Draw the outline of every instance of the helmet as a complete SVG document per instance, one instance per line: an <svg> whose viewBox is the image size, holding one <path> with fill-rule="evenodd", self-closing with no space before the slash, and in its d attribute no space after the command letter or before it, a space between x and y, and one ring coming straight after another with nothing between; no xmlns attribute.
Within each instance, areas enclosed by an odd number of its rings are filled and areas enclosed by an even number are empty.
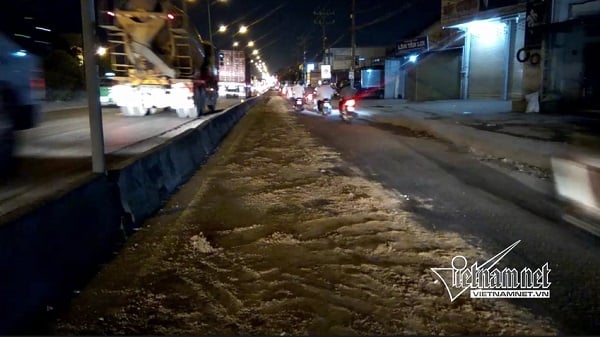
<svg viewBox="0 0 600 337"><path fill-rule="evenodd" d="M350 81L346 79L342 80L340 82L340 87L342 88L350 85Z"/></svg>
<svg viewBox="0 0 600 337"><path fill-rule="evenodd" d="M328 85L330 84L330 80L328 79L323 79L322 81L322 85Z"/></svg>

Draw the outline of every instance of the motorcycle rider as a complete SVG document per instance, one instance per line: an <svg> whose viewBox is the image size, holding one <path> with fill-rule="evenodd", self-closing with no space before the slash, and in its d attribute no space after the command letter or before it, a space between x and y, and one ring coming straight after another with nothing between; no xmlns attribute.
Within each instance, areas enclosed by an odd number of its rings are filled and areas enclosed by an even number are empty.
<svg viewBox="0 0 600 337"><path fill-rule="evenodd" d="M339 111L342 111L344 105L346 101L355 97L357 90L350 85L350 81L348 80L342 80L341 84L341 88L339 92L340 97L339 106L338 104Z"/></svg>
<svg viewBox="0 0 600 337"><path fill-rule="evenodd" d="M296 98L300 98L303 99L304 97L304 86L302 81L298 81L292 88L292 95L294 100L294 104Z"/></svg>
<svg viewBox="0 0 600 337"><path fill-rule="evenodd" d="M330 102L335 93L334 89L332 88L328 79L324 79L316 91L317 107L318 111L321 112L323 111L323 100L328 98Z"/></svg>

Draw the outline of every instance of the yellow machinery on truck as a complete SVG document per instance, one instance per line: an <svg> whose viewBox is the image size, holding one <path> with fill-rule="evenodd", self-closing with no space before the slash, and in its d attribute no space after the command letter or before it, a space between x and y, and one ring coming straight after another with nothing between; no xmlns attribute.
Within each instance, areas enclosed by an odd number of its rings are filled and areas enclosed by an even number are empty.
<svg viewBox="0 0 600 337"><path fill-rule="evenodd" d="M142 116L167 109L174 109L181 118L194 118L207 112L215 110L218 95L217 68L214 58L215 50L209 41L204 41L194 27L190 26L187 14L168 0L125 0L114 6L107 5L111 0L105 0L100 9L99 25L107 31L112 69L119 84L112 87L112 98L125 116Z"/></svg>

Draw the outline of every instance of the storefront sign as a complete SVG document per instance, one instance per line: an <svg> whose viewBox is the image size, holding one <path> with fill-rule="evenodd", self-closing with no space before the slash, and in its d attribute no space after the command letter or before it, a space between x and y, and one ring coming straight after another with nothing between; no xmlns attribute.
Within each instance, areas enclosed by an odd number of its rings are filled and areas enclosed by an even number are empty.
<svg viewBox="0 0 600 337"><path fill-rule="evenodd" d="M427 51L429 46L428 45L428 37L418 37L418 38L407 40L401 41L397 43L396 53L397 55L402 54L406 54L410 53Z"/></svg>

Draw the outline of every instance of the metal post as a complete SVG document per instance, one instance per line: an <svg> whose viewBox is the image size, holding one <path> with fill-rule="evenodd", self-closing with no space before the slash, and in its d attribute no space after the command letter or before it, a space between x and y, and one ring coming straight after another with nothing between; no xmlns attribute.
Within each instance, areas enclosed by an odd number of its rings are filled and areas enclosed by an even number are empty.
<svg viewBox="0 0 600 337"><path fill-rule="evenodd" d="M469 98L469 85L470 69L471 37L471 33L466 29L464 40L464 44L462 57L461 74L461 99L465 100Z"/></svg>
<svg viewBox="0 0 600 337"><path fill-rule="evenodd" d="M187 1L189 0L182 0L182 11L184 15L183 20L183 24L185 29L187 29L188 25L188 18Z"/></svg>
<svg viewBox="0 0 600 337"><path fill-rule="evenodd" d="M350 70L351 76L349 76L350 78L351 86L354 87L354 64L356 55L355 44L356 46L355 27L355 0L352 0L351 19L351 63Z"/></svg>
<svg viewBox="0 0 600 337"><path fill-rule="evenodd" d="M95 27L96 29L94 0L81 0L82 28L84 48L84 53L85 75L86 81L89 112L93 173L105 173L104 140L103 134L102 113L100 104L99 85L99 80L97 70L97 64L95 52Z"/></svg>
<svg viewBox="0 0 600 337"><path fill-rule="evenodd" d="M507 29L506 27L504 36L505 40L505 45L504 52L505 50L504 61L504 73L503 94L502 96L503 100L508 100L510 96L509 89L510 91L510 81L512 69L511 63L511 55L513 55L513 51L511 50L512 42L513 20L511 19L506 22Z"/></svg>
<svg viewBox="0 0 600 337"><path fill-rule="evenodd" d="M213 43L213 37L212 28L211 17L210 0L207 0L208 21L209 35L209 39L212 46Z"/></svg>

